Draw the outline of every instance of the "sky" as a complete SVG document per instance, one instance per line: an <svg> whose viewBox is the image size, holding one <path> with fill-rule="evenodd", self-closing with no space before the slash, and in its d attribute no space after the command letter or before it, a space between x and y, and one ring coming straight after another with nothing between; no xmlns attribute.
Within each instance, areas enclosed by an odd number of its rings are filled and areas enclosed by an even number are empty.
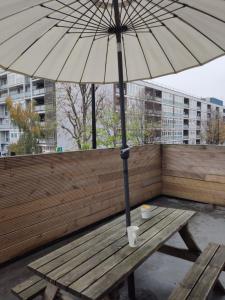
<svg viewBox="0 0 225 300"><path fill-rule="evenodd" d="M203 66L198 67L176 74L154 79L150 82L165 85L168 87L176 89L187 93L195 96L204 97L214 97L223 100L225 104L225 57L221 57Z"/></svg>

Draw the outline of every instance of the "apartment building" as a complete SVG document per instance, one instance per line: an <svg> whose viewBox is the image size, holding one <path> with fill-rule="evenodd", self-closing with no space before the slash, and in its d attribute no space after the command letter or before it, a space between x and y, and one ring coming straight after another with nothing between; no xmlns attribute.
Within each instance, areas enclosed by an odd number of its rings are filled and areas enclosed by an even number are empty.
<svg viewBox="0 0 225 300"><path fill-rule="evenodd" d="M225 108L223 105L223 101L215 98L201 98L186 94L182 92L154 84L144 81L136 81L138 82L127 83L124 87L126 98L126 108L133 107L135 105L140 107L140 112L143 116L146 125L150 122L155 132L150 139L144 142L159 142L167 144L205 144L205 132L207 129L207 122L213 115L214 111L224 117L225 122ZM119 90L117 85L114 94L116 107L119 105ZM127 119L133 116L129 112L127 115Z"/></svg>
<svg viewBox="0 0 225 300"><path fill-rule="evenodd" d="M56 118L55 93L55 84L50 81L39 79L33 79L26 76L5 71L0 68L0 155L6 155L8 152L8 148L9 144L17 142L21 134L18 128L14 124L10 118L5 102L7 97L11 97L16 103L20 103L24 107L33 100L35 104L34 110L39 114L41 124L44 126L46 122L54 123ZM55 149L56 143L56 135L53 131L46 138L45 140L40 140L39 142L43 152Z"/></svg>

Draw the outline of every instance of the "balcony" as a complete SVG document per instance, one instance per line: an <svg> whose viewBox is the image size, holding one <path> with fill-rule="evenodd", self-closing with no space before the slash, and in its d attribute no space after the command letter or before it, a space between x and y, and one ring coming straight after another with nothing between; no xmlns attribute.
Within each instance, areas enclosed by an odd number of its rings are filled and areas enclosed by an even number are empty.
<svg viewBox="0 0 225 300"><path fill-rule="evenodd" d="M45 94L45 89L43 88L41 89L36 89L32 91L32 95L33 97L43 95Z"/></svg>
<svg viewBox="0 0 225 300"><path fill-rule="evenodd" d="M6 84L0 84L0 90L3 90L8 88L8 85Z"/></svg>
<svg viewBox="0 0 225 300"><path fill-rule="evenodd" d="M183 125L183 129L188 130L189 129L189 125L185 124Z"/></svg>
<svg viewBox="0 0 225 300"><path fill-rule="evenodd" d="M189 118L189 114L184 113L183 116L183 118Z"/></svg>
<svg viewBox="0 0 225 300"><path fill-rule="evenodd" d="M10 123L3 123L1 124L0 125L0 131L10 130Z"/></svg>
<svg viewBox="0 0 225 300"><path fill-rule="evenodd" d="M197 120L201 120L201 115L197 115L196 118Z"/></svg>
<svg viewBox="0 0 225 300"><path fill-rule="evenodd" d="M126 230L121 230L123 236L119 241L121 247L114 247L114 242L107 233L111 231L117 239L118 224L125 223L124 219L114 224L115 227L107 227L107 221L115 218L115 214L122 214L124 197L122 181L121 162L118 149L102 150L77 151L65 153L29 156L8 157L0 159L1 183L4 187L1 194L1 238L0 249L2 254L0 258L1 263L9 262L2 267L0 279L0 298L6 300L15 299L10 291L13 286L29 278L30 273L27 268L28 263L65 245L67 267L72 269L72 274L76 274L70 260L72 251L76 251L83 257L90 254L90 261L94 263L93 256L102 251L107 255L109 251L115 251L117 256L122 261L119 250L126 254L122 247ZM223 147L210 146L172 145L146 145L142 147L132 147L129 161L131 196L132 204L136 206L146 202L153 206L158 206L161 212L152 216L150 220L144 220L146 223L150 221L153 227L159 216L167 226L176 220L172 217L176 208L199 212L191 219L188 227L193 234L195 241L203 248L210 242L217 242L225 244L224 225L225 195L224 187L225 165L225 151ZM149 295L157 295L157 299L167 299L176 285L180 282L190 268L191 263L176 258L172 259L162 253L167 248L162 245L158 253L146 261L135 274L138 290ZM199 253L188 252L178 233L171 239L167 228L163 231L159 226L158 231L152 230L152 240L142 246L141 251L154 244L156 239L160 239L164 231L168 235L168 242L166 246L182 248L187 260L195 260ZM94 239L98 239L100 234L105 236L104 244L99 243L95 248L96 252L92 252L92 247L86 247L85 243ZM48 266L55 270L57 262L62 273L62 252L55 252L54 260ZM99 222L106 227L97 235L92 235L93 228L99 228ZM137 249L131 249L125 244L126 249L137 257ZM164 213L167 208L171 209L168 220ZM126 295L126 287L122 287L119 292ZM140 219L139 215L133 215L135 221ZM215 294L217 299L221 298L218 294L213 292L212 300ZM72 240L74 248L67 248ZM76 259L78 267L80 272L80 260ZM81 240L88 234L91 239ZM95 265L90 265L91 273ZM104 264L108 256L102 260ZM153 271L149 272L149 265Z"/></svg>
<svg viewBox="0 0 225 300"><path fill-rule="evenodd" d="M24 97L24 93L20 93L18 94L10 94L9 96L13 99L15 100L19 99L23 99Z"/></svg>
<svg viewBox="0 0 225 300"><path fill-rule="evenodd" d="M10 139L8 138L1 138L0 136L0 144L9 144L10 143Z"/></svg>
<svg viewBox="0 0 225 300"><path fill-rule="evenodd" d="M37 112L44 112L46 107L44 106L46 105L37 105L34 107L34 111Z"/></svg>

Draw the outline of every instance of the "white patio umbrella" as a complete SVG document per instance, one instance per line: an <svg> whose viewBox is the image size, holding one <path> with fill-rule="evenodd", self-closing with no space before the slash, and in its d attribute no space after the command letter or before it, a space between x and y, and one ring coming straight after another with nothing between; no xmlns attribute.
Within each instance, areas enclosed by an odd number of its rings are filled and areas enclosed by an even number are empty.
<svg viewBox="0 0 225 300"><path fill-rule="evenodd" d="M0 66L5 69L29 75L53 80L80 83L106 83L119 82L120 92L120 106L122 137L122 145L121 156L123 160L127 227L130 225L129 190L128 177L128 164L129 150L126 139L126 130L123 82L128 81L152 78L181 71L192 67L201 65L224 54L225 48L225 0L0 0Z"/></svg>

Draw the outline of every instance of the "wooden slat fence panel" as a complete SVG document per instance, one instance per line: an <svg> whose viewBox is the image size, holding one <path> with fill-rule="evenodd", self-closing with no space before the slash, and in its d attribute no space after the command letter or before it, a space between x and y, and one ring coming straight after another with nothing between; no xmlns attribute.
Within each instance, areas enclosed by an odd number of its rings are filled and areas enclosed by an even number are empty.
<svg viewBox="0 0 225 300"><path fill-rule="evenodd" d="M14 157L0 159L0 264L12 258L60 237L121 211L124 207L122 165L118 149L108 149L106 150L95 150L42 155ZM131 203L134 205L161 194L161 154L159 145L147 145L145 146L132 148L129 161L130 179Z"/></svg>
<svg viewBox="0 0 225 300"><path fill-rule="evenodd" d="M162 152L163 159L162 178L162 192L164 195L187 199L188 200L193 200L206 203L221 205L225 206L225 147L217 146L199 145L201 146L181 145L163 145Z"/></svg>

